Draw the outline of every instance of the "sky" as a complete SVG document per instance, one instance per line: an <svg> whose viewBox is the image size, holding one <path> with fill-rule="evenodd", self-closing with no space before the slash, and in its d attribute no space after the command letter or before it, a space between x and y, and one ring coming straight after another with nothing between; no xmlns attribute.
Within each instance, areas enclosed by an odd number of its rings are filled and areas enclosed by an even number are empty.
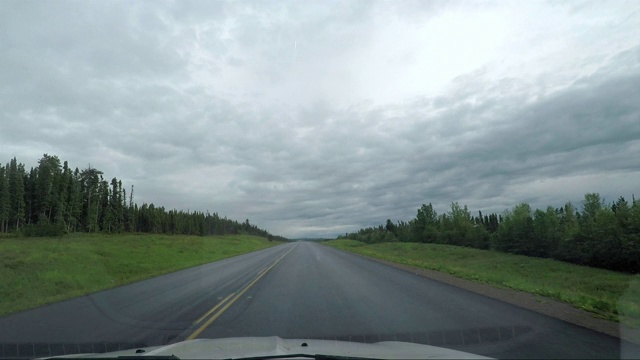
<svg viewBox="0 0 640 360"><path fill-rule="evenodd" d="M0 161L7 162L14 156L29 169L45 152L82 169L90 165L134 188L134 201L183 210L209 211L241 221L248 220L272 233L289 237L333 237L390 220L411 220L421 204L432 203L439 214L447 211L452 201L467 205L473 213L502 212L523 201L535 208L558 207L569 201L579 206L585 193L598 192L608 202L640 195L640 1L241 1L45 1L0 0Z"/></svg>

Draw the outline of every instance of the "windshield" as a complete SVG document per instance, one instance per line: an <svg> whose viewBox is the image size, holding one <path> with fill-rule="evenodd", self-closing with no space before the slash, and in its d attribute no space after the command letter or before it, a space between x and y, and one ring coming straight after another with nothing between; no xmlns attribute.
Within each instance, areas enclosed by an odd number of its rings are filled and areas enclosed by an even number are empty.
<svg viewBox="0 0 640 360"><path fill-rule="evenodd" d="M378 344L357 349L382 358L404 349L428 356L457 358L461 353L431 353L435 347L494 358L620 358L640 356L640 107L640 3L636 1L529 1L525 2L413 1L165 1L39 2L8 0L0 1L0 358L29 358L169 346L189 358L211 346L259 358L269 348L291 351L286 339L321 340L297 351L350 355L343 343ZM216 343L182 341L231 338L248 341Z"/></svg>

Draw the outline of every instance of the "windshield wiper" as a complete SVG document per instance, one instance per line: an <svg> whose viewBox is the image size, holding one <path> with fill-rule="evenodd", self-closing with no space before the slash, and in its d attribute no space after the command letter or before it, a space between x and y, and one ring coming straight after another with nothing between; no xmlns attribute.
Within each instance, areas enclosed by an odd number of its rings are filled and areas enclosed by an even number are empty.
<svg viewBox="0 0 640 360"><path fill-rule="evenodd" d="M123 356L105 357L100 357L101 360L110 360L108 359L117 360L179 360L181 359L174 355L152 355L148 356L140 355L121 355ZM94 357L87 358L83 357L75 357L74 355L73 360L80 360L85 359L90 360L95 360ZM56 356L51 358L44 358L44 360L57 360ZM94 353L89 355L95 355Z"/></svg>
<svg viewBox="0 0 640 360"><path fill-rule="evenodd" d="M177 356L173 355L153 355L149 356L137 355L126 355L122 356L119 356L114 359L123 360L149 360L147 359L156 360L180 360Z"/></svg>
<svg viewBox="0 0 640 360"><path fill-rule="evenodd" d="M305 358L317 360L384 360L382 359L367 357L359 357L347 356L333 355L313 354L315 355L307 354L287 354L285 355L274 355L253 357L229 358L225 360L256 360L275 359L298 358Z"/></svg>
<svg viewBox="0 0 640 360"><path fill-rule="evenodd" d="M345 356L316 354L312 355L308 354L287 354L285 355L273 355L252 357L228 358L224 360L254 360L277 359L298 358L320 360L384 360L379 358ZM99 359L126 360L180 360L180 358L174 355L163 355L147 356L140 354L142 355L127 355L108 358L101 358ZM73 360L92 359L94 358L74 357ZM55 358L46 358L46 360L52 360Z"/></svg>

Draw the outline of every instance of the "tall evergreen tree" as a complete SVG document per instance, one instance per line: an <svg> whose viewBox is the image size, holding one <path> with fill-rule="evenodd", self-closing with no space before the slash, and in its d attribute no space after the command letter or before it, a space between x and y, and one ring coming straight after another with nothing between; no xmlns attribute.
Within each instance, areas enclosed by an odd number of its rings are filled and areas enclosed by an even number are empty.
<svg viewBox="0 0 640 360"><path fill-rule="evenodd" d="M99 214L100 228L101 230L109 233L113 231L113 216L111 200L112 196L109 186L107 181L102 180L100 184L100 210Z"/></svg>
<svg viewBox="0 0 640 360"><path fill-rule="evenodd" d="M25 216L25 202L24 195L25 197L24 178L24 164L18 164L15 157L10 161L9 168L9 177L10 213L10 218L12 225L15 224L14 229L17 231L24 222Z"/></svg>
<svg viewBox="0 0 640 360"><path fill-rule="evenodd" d="M65 216L67 220L67 231L74 232L79 230L78 226L83 223L82 217L83 209L83 205L81 189L80 173L78 168L75 168L74 172L69 176L67 178L67 210Z"/></svg>
<svg viewBox="0 0 640 360"><path fill-rule="evenodd" d="M129 232L134 232L138 231L136 224L137 224L137 206L134 207L133 197L134 191L134 187L135 186L131 185L131 190L129 196L129 203L127 212L128 216L127 227Z"/></svg>
<svg viewBox="0 0 640 360"><path fill-rule="evenodd" d="M38 209L37 211L38 195L36 185L37 180L38 176L38 169L31 167L28 175L24 178L25 200L25 206L26 224L37 223L38 219Z"/></svg>
<svg viewBox="0 0 640 360"><path fill-rule="evenodd" d="M124 219L123 208L123 199L122 182L117 180L114 176L111 182L111 193L110 206L112 218L112 232L119 232L123 231L123 223Z"/></svg>
<svg viewBox="0 0 640 360"><path fill-rule="evenodd" d="M88 232L95 232L99 231L99 196L100 176L104 173L90 166L80 172L81 189L83 197L85 211L84 212L84 217L85 221L84 225Z"/></svg>
<svg viewBox="0 0 640 360"><path fill-rule="evenodd" d="M8 230L10 210L9 189L9 179L8 168L4 167L0 164L0 232L6 233Z"/></svg>
<svg viewBox="0 0 640 360"><path fill-rule="evenodd" d="M59 199L58 196L58 183L61 164L57 156L49 156L48 154L44 154L42 158L40 159L37 173L38 175L36 182L36 203L35 210L39 219L42 218L51 221L53 209Z"/></svg>

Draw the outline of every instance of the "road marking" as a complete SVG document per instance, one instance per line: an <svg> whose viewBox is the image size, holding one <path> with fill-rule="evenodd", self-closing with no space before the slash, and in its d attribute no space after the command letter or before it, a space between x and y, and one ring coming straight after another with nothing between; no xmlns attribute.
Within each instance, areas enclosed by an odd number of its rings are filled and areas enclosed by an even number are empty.
<svg viewBox="0 0 640 360"><path fill-rule="evenodd" d="M230 298L235 294L233 293L232 293L229 295L221 301L206 313L198 319L193 323L194 325L199 323L215 311L221 306Z"/></svg>
<svg viewBox="0 0 640 360"><path fill-rule="evenodd" d="M293 246L292 248L275 261L274 263L263 271L254 279L237 293L233 293L231 294L199 319L194 323L197 324L212 313L215 313L210 318L189 336L186 340L192 340L194 339L230 307L248 290L254 285L280 261L293 250ZM226 302L233 294L236 294L233 299L227 302ZM215 311L223 304L225 305L216 312Z"/></svg>

